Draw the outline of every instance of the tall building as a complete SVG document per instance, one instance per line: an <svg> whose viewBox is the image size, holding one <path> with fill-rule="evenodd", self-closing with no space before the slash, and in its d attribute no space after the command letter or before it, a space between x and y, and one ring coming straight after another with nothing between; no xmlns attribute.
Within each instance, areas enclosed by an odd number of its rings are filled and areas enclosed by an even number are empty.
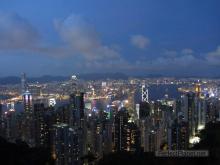
<svg viewBox="0 0 220 165"><path fill-rule="evenodd" d="M39 85L30 85L29 84L28 89L32 95L33 97L37 97L41 96L42 92L42 87Z"/></svg>
<svg viewBox="0 0 220 165"><path fill-rule="evenodd" d="M127 138L129 143L128 143L127 147L127 151L134 151L132 152L139 150L141 145L140 132L140 131L136 124L132 122L129 122L128 125L128 131Z"/></svg>
<svg viewBox="0 0 220 165"><path fill-rule="evenodd" d="M114 141L113 150L117 152L124 151L135 151L139 149L140 147L140 132L136 124L129 122L128 123L129 116L128 111L123 106L118 112L115 117L114 128L114 133L113 137Z"/></svg>
<svg viewBox="0 0 220 165"><path fill-rule="evenodd" d="M21 94L25 93L28 88L26 78L26 74L24 73L22 73L21 80Z"/></svg>
<svg viewBox="0 0 220 165"><path fill-rule="evenodd" d="M33 114L34 124L34 129L35 145L38 146L45 147L49 147L50 143L50 131L49 125L47 120L46 122L46 110L43 103L37 103L35 104L34 105L34 110Z"/></svg>
<svg viewBox="0 0 220 165"><path fill-rule="evenodd" d="M188 123L182 120L179 120L179 122L176 118L173 123L171 127L171 132L169 132L170 134L168 139L169 143L169 149L174 150L184 150L188 149L189 145L189 136L188 127Z"/></svg>
<svg viewBox="0 0 220 165"><path fill-rule="evenodd" d="M104 150L104 154L108 154L112 152L112 131L113 123L112 121L108 119L105 123L103 131L104 147L103 152Z"/></svg>
<svg viewBox="0 0 220 165"><path fill-rule="evenodd" d="M147 102L140 102L139 107L139 118L142 120L146 119L146 116L147 118L150 114L151 110L151 105Z"/></svg>
<svg viewBox="0 0 220 165"><path fill-rule="evenodd" d="M23 98L24 112L28 114L32 113L32 95L31 94L28 90L23 93Z"/></svg>
<svg viewBox="0 0 220 165"><path fill-rule="evenodd" d="M3 134L3 110L1 102L0 105L0 136L3 136L4 132Z"/></svg>
<svg viewBox="0 0 220 165"><path fill-rule="evenodd" d="M67 124L61 123L53 126L53 133L52 148L52 155L55 160L55 164L58 165L76 165L80 164L79 147L79 139L77 134L74 129L70 128L69 127Z"/></svg>
<svg viewBox="0 0 220 165"><path fill-rule="evenodd" d="M195 84L195 93L197 97L201 97L201 91L202 93L201 84L199 82Z"/></svg>
<svg viewBox="0 0 220 165"><path fill-rule="evenodd" d="M196 130L199 131L205 128L206 120L207 104L206 100L201 98L197 98L196 103L196 108L197 116L196 114L197 120Z"/></svg>
<svg viewBox="0 0 220 165"><path fill-rule="evenodd" d="M148 90L147 86L143 84L141 90L142 103L143 102L149 102L148 91Z"/></svg>
<svg viewBox="0 0 220 165"><path fill-rule="evenodd" d="M147 136L148 134L147 139L147 151L149 152L153 152L157 150L157 134L156 130L152 128L151 131L150 129L148 133Z"/></svg>
<svg viewBox="0 0 220 165"><path fill-rule="evenodd" d="M70 89L72 93L76 93L77 91L78 84L78 80L76 75L72 75L70 81Z"/></svg>
<svg viewBox="0 0 220 165"><path fill-rule="evenodd" d="M6 129L6 138L11 141L14 141L17 137L16 122L16 117L15 110L13 109L9 109L11 110L6 111L5 115Z"/></svg>
<svg viewBox="0 0 220 165"><path fill-rule="evenodd" d="M73 125L80 126L81 126L82 123L81 123L84 117L84 93L80 92L82 93L71 94L70 97L70 108L73 114L73 122L75 122L75 124Z"/></svg>
<svg viewBox="0 0 220 165"><path fill-rule="evenodd" d="M191 92L184 95L182 102L183 100L182 104L183 102L183 106L182 109L183 107L184 118L187 123L188 121L189 132L189 136L191 137L195 136L196 130L196 119L195 102L195 93Z"/></svg>
<svg viewBox="0 0 220 165"><path fill-rule="evenodd" d="M121 151L126 151L127 149L127 139L128 121L129 115L127 109L123 107L124 108L121 108L118 112L115 117L114 128L114 150L118 152Z"/></svg>
<svg viewBox="0 0 220 165"><path fill-rule="evenodd" d="M24 114L23 113L24 120L22 126L23 128L22 139L27 142L30 146L35 146L34 129L33 111L32 106L32 96L30 92L29 91L25 91L25 93L23 93L23 98Z"/></svg>

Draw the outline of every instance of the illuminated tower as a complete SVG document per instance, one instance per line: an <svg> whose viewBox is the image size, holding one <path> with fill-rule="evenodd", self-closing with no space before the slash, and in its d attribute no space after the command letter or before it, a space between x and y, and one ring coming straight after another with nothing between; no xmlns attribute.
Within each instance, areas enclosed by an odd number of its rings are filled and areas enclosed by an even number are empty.
<svg viewBox="0 0 220 165"><path fill-rule="evenodd" d="M75 122L77 122L84 118L84 93L78 93L76 94L72 94L70 95L70 99L71 107L73 111L74 117Z"/></svg>
<svg viewBox="0 0 220 165"><path fill-rule="evenodd" d="M48 147L50 146L50 131L48 117L45 113L46 109L43 103L35 103L33 107L34 121L34 130L35 146Z"/></svg>
<svg viewBox="0 0 220 165"><path fill-rule="evenodd" d="M195 97L195 93L191 92L188 93L182 97L182 102L183 107L182 107L184 115L184 119L187 123L188 121L189 137L191 137L195 136L196 124L197 116L195 108L196 108Z"/></svg>
<svg viewBox="0 0 220 165"><path fill-rule="evenodd" d="M197 97L201 97L201 85L198 80L198 83L195 84L195 92Z"/></svg>
<svg viewBox="0 0 220 165"><path fill-rule="evenodd" d="M32 113L32 95L31 94L28 90L24 92L23 95L23 99L24 109L25 113Z"/></svg>
<svg viewBox="0 0 220 165"><path fill-rule="evenodd" d="M21 94L24 94L26 92L27 88L26 75L25 73L22 73L21 80Z"/></svg>
<svg viewBox="0 0 220 165"><path fill-rule="evenodd" d="M77 75L72 75L70 81L71 88L71 92L74 93L77 91L78 81L77 77L75 76Z"/></svg>
<svg viewBox="0 0 220 165"><path fill-rule="evenodd" d="M33 146L35 145L34 140L34 125L32 105L32 97L31 93L27 90L25 93L24 92L22 98L23 96L24 113L24 117L22 133L22 138L28 145Z"/></svg>
<svg viewBox="0 0 220 165"><path fill-rule="evenodd" d="M142 102L149 102L148 97L148 90L147 85L146 87L143 83L141 93L142 98Z"/></svg>
<svg viewBox="0 0 220 165"><path fill-rule="evenodd" d="M114 150L117 151L127 151L128 145L127 141L128 127L128 122L129 114L125 107L121 108L119 112L117 113L115 117L114 128Z"/></svg>
<svg viewBox="0 0 220 165"><path fill-rule="evenodd" d="M15 110L13 109L8 109L10 110L6 111L5 115L6 123L6 135L7 139L12 140L16 139L16 132L17 134L16 125L16 117Z"/></svg>

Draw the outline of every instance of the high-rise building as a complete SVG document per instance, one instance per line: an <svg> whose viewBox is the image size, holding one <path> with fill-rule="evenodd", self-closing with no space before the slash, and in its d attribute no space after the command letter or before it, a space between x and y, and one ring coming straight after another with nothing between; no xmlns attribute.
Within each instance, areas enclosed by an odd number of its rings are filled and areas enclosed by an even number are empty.
<svg viewBox="0 0 220 165"><path fill-rule="evenodd" d="M115 117L114 128L114 133L113 137L114 141L113 150L117 152L124 151L134 151L140 148L140 133L136 125L136 124L128 122L129 116L128 111L123 106L118 112Z"/></svg>
<svg viewBox="0 0 220 165"><path fill-rule="evenodd" d="M76 93L77 91L78 84L78 80L76 75L72 75L70 81L70 89L72 93Z"/></svg>
<svg viewBox="0 0 220 165"><path fill-rule="evenodd" d="M1 102L0 105L0 136L3 136L3 110Z"/></svg>
<svg viewBox="0 0 220 165"><path fill-rule="evenodd" d="M75 124L73 125L81 126L83 118L84 118L84 93L80 92L82 93L71 94L70 97L70 108L73 114L73 122L75 122Z"/></svg>
<svg viewBox="0 0 220 165"><path fill-rule="evenodd" d="M16 123L16 117L15 110L13 109L8 109L10 110L6 111L5 115L6 125L6 138L11 141L15 140L17 136Z"/></svg>
<svg viewBox="0 0 220 165"><path fill-rule="evenodd" d="M45 108L43 103L38 103L34 104L34 110L33 114L34 124L34 130L35 144L36 146L49 147L50 143L50 134L48 121L46 121L46 108Z"/></svg>
<svg viewBox="0 0 220 165"><path fill-rule="evenodd" d="M41 96L42 92L42 87L39 85L30 85L29 84L28 89L32 95L33 97L37 97Z"/></svg>
<svg viewBox="0 0 220 165"><path fill-rule="evenodd" d="M26 74L24 73L22 73L21 80L21 95L23 95L26 91L27 89L28 91L28 86L26 80Z"/></svg>
<svg viewBox="0 0 220 165"><path fill-rule="evenodd" d="M207 104L206 100L201 98L197 98L196 103L196 114L197 120L196 125L197 123L196 127L196 131L199 131L205 128L206 120Z"/></svg>
<svg viewBox="0 0 220 165"><path fill-rule="evenodd" d="M25 91L23 94L23 98L24 112L28 114L31 114L32 112L32 96L30 92L29 91Z"/></svg>
<svg viewBox="0 0 220 165"><path fill-rule="evenodd" d="M149 102L148 91L148 90L147 86L143 84L141 90L142 103L143 102Z"/></svg>
<svg viewBox="0 0 220 165"><path fill-rule="evenodd" d="M124 108L121 108L118 112L115 117L114 128L114 150L119 152L120 151L126 151L127 149L127 139L128 121L129 115L127 109L123 107Z"/></svg>
<svg viewBox="0 0 220 165"><path fill-rule="evenodd" d="M134 151L132 152L139 150L141 145L140 132L140 131L136 124L132 122L129 122L128 125L128 130L127 139L129 143L127 145L127 151Z"/></svg>
<svg viewBox="0 0 220 165"><path fill-rule="evenodd" d="M112 130L113 124L112 120L108 119L105 123L103 131L104 147L103 152L104 150L104 154L108 154L112 152Z"/></svg>
<svg viewBox="0 0 220 165"><path fill-rule="evenodd" d="M184 121L180 119L179 122L176 118L176 121L175 119L171 127L170 137L169 135L168 138L169 136L168 142L169 140L169 149L174 150L184 150L188 149L189 145L189 137L188 126L187 122Z"/></svg>
<svg viewBox="0 0 220 165"><path fill-rule="evenodd" d="M71 164L76 165L80 164L79 149L79 139L77 134L74 129L70 128L69 127L67 124L61 123L53 126L53 133L52 148L52 155L55 160L55 163L58 165L62 165L67 164L67 165Z"/></svg>
<svg viewBox="0 0 220 165"><path fill-rule="evenodd" d="M147 102L140 102L139 107L139 118L142 120L146 119L146 116L147 118L150 114L151 110L151 105Z"/></svg>
<svg viewBox="0 0 220 165"><path fill-rule="evenodd" d="M22 125L23 129L23 133L22 134L23 140L27 142L30 146L34 146L35 145L34 138L34 122L33 117L32 100L32 96L30 92L29 91L25 91L27 92L23 93L23 100L24 112L23 117L24 115L24 120Z"/></svg>
<svg viewBox="0 0 220 165"><path fill-rule="evenodd" d="M202 93L201 84L199 82L195 84L195 93L197 97L201 97L201 91Z"/></svg>
<svg viewBox="0 0 220 165"><path fill-rule="evenodd" d="M183 101L183 105L182 109L183 107L184 118L187 123L188 121L189 132L189 136L191 137L195 136L196 130L196 119L195 102L195 93L190 92L185 95L184 94Z"/></svg>

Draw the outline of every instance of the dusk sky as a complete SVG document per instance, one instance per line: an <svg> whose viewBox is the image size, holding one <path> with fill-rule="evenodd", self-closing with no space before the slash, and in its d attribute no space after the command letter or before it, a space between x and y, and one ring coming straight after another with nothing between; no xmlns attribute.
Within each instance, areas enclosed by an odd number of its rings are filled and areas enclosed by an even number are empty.
<svg viewBox="0 0 220 165"><path fill-rule="evenodd" d="M76 73L91 73L120 72L135 75L162 74L162 75L195 76L220 76L220 0L35 0L0 0L0 76L19 75L24 72L31 76L50 75L70 75Z"/></svg>

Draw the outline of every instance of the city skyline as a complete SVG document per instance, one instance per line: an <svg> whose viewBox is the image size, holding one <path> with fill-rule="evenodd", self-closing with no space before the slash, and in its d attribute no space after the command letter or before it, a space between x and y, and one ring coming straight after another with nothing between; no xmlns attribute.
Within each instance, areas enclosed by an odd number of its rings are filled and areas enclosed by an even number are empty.
<svg viewBox="0 0 220 165"><path fill-rule="evenodd" d="M8 162L8 164L17 164L18 161L22 161L26 164L54 164L60 165L69 164L75 165L88 164L109 164L104 160L108 159L119 162L125 156L123 163L130 164L146 164L145 162L159 161L161 156L167 153L167 158L162 160L164 164L171 162L178 163L177 157L185 157L181 161L185 160L190 163L195 164L204 158L194 160L194 156L199 157L204 157L207 162L213 159L212 155L216 157L215 164L220 159L212 153L218 154L216 146L219 134L220 108L220 92L219 79L201 79L199 82L197 78L145 78L113 79L91 80L80 81L82 80L75 75L66 80L58 82L30 82L27 75L23 73L18 84L10 84L0 85L1 92L0 99L0 143L2 155L1 162ZM183 151L187 153L193 152L195 155L171 155L168 153L178 153ZM42 150L41 155L35 154L26 154L30 150L34 153ZM204 148L201 146L208 146L206 141L211 142L211 148ZM11 145L15 146L9 150L7 146ZM18 157L11 156L14 151ZM135 160L129 161L131 155ZM210 129L211 136L207 134ZM22 149L21 155L17 154ZM117 154L117 158L111 157ZM12 149L17 146L16 150ZM26 149L24 153L24 145Z"/></svg>
<svg viewBox="0 0 220 165"><path fill-rule="evenodd" d="M26 0L9 2L4 0L0 2L0 54L1 58L0 73L1 77L11 75L20 75L23 71L32 76L51 75L71 75L74 73L96 73L117 72L128 73L134 75L156 75L158 74L166 76L220 76L218 72L220 68L220 24L219 20L220 14L218 7L220 3L218 0L209 1L199 0L192 1L188 0L184 1L178 1L170 0L165 2L161 0L118 1L104 2L99 0L91 1L69 1L54 0L31 2Z"/></svg>

